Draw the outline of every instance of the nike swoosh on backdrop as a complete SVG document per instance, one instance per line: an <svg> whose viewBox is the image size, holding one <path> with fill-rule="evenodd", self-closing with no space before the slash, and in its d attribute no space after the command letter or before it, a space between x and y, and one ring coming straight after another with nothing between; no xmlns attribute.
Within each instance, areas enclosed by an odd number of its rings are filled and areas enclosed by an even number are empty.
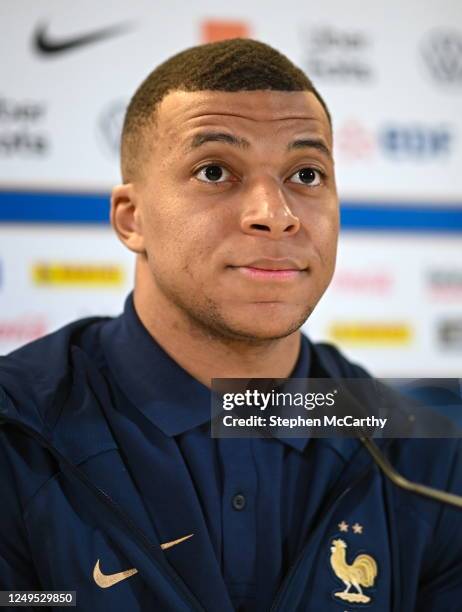
<svg viewBox="0 0 462 612"><path fill-rule="evenodd" d="M89 33L66 38L56 39L49 35L48 30L48 25L39 25L35 30L33 37L34 48L39 54L48 55L58 54L91 44L125 33L133 28L133 24L124 23L106 27Z"/></svg>
<svg viewBox="0 0 462 612"><path fill-rule="evenodd" d="M93 571L93 578L96 584L101 588L107 588L112 586L123 580L124 580L137 573L138 573L138 569L134 568L111 574L103 574L100 568L100 561L98 558ZM192 537L195 534L189 534L178 539L161 544L161 549L165 550L174 546Z"/></svg>

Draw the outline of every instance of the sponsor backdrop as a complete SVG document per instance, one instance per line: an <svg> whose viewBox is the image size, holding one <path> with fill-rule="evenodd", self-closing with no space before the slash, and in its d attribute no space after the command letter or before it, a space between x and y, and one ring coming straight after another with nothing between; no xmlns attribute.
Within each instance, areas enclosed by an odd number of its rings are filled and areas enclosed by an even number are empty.
<svg viewBox="0 0 462 612"><path fill-rule="evenodd" d="M134 258L116 239L108 223L108 195L113 184L119 181L118 144L124 109L135 88L154 66L185 47L229 37L248 36L273 44L306 70L327 101L334 119L336 170L342 209L342 231L335 279L305 328L311 338L333 340L350 356L381 376L461 376L462 368L462 4L448 0L387 0L365 7L361 0L328 0L314 5L268 0L221 2L198 0L192 4L175 0L112 2L5 0L0 5L0 257L0 353L6 352L79 316L118 314L133 283Z"/></svg>

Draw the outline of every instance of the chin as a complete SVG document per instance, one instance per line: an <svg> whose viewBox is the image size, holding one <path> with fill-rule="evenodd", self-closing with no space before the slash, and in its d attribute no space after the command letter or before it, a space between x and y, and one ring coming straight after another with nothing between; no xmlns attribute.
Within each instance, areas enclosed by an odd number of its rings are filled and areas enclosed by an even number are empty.
<svg viewBox="0 0 462 612"><path fill-rule="evenodd" d="M193 308L189 305L184 310L192 324L192 329L200 330L209 337L215 337L221 340L256 343L264 343L289 336L298 330L307 319L313 310L313 306L309 303L267 302L236 303L236 301L219 306L215 301L207 300L205 304L195 303Z"/></svg>
<svg viewBox="0 0 462 612"><path fill-rule="evenodd" d="M286 305L278 303L269 303L265 304L257 304L251 316L246 316L239 319L228 322L228 328L241 337L252 338L256 340L269 340L287 337L299 329L307 319L312 310L310 308L307 313L306 307L303 312L287 312Z"/></svg>

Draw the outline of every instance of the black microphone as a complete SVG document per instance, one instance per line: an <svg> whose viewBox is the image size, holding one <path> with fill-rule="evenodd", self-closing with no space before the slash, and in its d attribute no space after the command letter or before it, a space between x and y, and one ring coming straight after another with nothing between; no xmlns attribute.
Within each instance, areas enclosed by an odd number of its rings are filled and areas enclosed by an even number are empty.
<svg viewBox="0 0 462 612"><path fill-rule="evenodd" d="M384 474L395 486L415 494L425 497L462 509L462 495L452 493L409 480L400 474L390 463L385 455L373 441L370 435L367 434L364 429L357 428L357 436L369 453L376 464ZM343 392L350 407L353 406L356 411L363 414L368 413L362 403L358 401L354 395L343 388ZM387 388L387 391L394 393L391 389ZM448 422L444 417L442 421ZM386 389L382 384L381 389ZM399 408L396 413L399 414ZM401 401L404 398L400 397Z"/></svg>
<svg viewBox="0 0 462 612"><path fill-rule="evenodd" d="M399 487L407 491L462 509L462 496L415 482L409 480L400 474L394 469L385 456L371 439L365 436L358 437L372 457L375 462L389 480Z"/></svg>

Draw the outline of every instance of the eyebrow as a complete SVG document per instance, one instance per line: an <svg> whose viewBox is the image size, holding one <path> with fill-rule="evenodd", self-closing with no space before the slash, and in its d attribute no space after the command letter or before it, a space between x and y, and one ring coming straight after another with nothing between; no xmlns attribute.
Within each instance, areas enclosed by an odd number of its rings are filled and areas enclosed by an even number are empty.
<svg viewBox="0 0 462 612"><path fill-rule="evenodd" d="M191 140L188 146L188 150L193 150L209 142L221 142L245 149L249 147L250 143L245 138L239 137L225 133L217 132L207 132L205 133L196 134Z"/></svg>
<svg viewBox="0 0 462 612"><path fill-rule="evenodd" d="M298 139L288 144L288 150L294 150L306 148L313 148L319 151L325 156L330 159L332 159L332 155L329 149L322 140L316 139L312 139L309 138L305 139Z"/></svg>

